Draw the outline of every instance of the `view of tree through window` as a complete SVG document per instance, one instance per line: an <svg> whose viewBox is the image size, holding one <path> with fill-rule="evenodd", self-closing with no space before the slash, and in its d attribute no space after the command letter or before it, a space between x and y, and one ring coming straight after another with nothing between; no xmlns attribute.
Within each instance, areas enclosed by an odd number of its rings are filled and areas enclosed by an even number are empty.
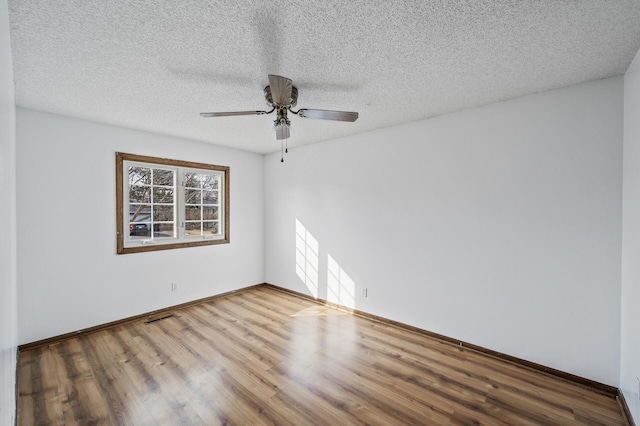
<svg viewBox="0 0 640 426"><path fill-rule="evenodd" d="M117 153L116 160L118 229L118 253L125 253L212 244L216 244L228 242L228 198L229 194L228 179L229 167Z"/></svg>

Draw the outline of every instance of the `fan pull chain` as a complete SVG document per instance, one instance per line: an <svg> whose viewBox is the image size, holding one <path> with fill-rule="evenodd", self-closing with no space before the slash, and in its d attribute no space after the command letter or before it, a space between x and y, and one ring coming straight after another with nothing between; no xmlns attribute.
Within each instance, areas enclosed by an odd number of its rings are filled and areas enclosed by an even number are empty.
<svg viewBox="0 0 640 426"><path fill-rule="evenodd" d="M284 153L288 153L288 138L283 138L285 139L281 139L281 162L284 162Z"/></svg>

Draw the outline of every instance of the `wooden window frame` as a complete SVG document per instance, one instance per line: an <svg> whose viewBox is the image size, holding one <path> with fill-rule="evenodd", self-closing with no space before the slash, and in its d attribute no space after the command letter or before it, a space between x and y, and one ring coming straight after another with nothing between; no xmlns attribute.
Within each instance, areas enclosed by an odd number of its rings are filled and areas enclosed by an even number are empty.
<svg viewBox="0 0 640 426"><path fill-rule="evenodd" d="M229 167L202 163L146 156L116 152L116 226L117 254L124 254L183 248L222 244L230 243L230 228L229 224L230 208L230 182L229 177L230 171ZM182 239L177 242L153 244L125 247L125 239L128 231L124 229L129 220L125 220L124 209L127 204L124 197L129 195L124 185L128 185L128 176L125 180L124 167L124 161L147 163L156 165L190 169L209 170L223 172L223 187L220 192L223 198L222 215L220 222L223 226L222 238L195 240Z"/></svg>

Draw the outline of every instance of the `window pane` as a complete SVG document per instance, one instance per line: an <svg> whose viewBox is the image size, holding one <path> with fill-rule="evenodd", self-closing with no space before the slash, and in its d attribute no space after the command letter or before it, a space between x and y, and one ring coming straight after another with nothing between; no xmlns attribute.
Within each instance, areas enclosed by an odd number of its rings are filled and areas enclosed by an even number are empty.
<svg viewBox="0 0 640 426"><path fill-rule="evenodd" d="M173 222L169 222L167 223L153 224L154 230L154 238L175 238L175 228Z"/></svg>
<svg viewBox="0 0 640 426"><path fill-rule="evenodd" d="M218 208L216 205L215 207L211 206L207 206L202 209L203 213L203 220L213 220L218 219Z"/></svg>
<svg viewBox="0 0 640 426"><path fill-rule="evenodd" d="M166 203L173 204L173 199L174 189L170 188L154 187L153 192L154 199L153 200L154 203Z"/></svg>
<svg viewBox="0 0 640 426"><path fill-rule="evenodd" d="M158 185L173 186L174 182L174 171L170 170L154 169L153 178L153 184Z"/></svg>
<svg viewBox="0 0 640 426"><path fill-rule="evenodd" d="M151 168L131 166L129 169L129 185L151 185Z"/></svg>
<svg viewBox="0 0 640 426"><path fill-rule="evenodd" d="M188 172L184 174L185 178L185 187L190 188L200 188L201 186L201 182L200 177L202 176L198 173Z"/></svg>
<svg viewBox="0 0 640 426"><path fill-rule="evenodd" d="M130 186L129 191L129 203L151 203L150 194L151 187L147 186L143 186L133 185L135 186Z"/></svg>
<svg viewBox="0 0 640 426"><path fill-rule="evenodd" d="M218 234L218 222L203 222L203 234L206 235L213 235Z"/></svg>
<svg viewBox="0 0 640 426"><path fill-rule="evenodd" d="M185 192L185 203L188 204L200 204L201 202L201 192L200 190L190 189L186 189Z"/></svg>
<svg viewBox="0 0 640 426"><path fill-rule="evenodd" d="M151 205L138 205L130 204L130 222L145 222L150 221L151 215Z"/></svg>
<svg viewBox="0 0 640 426"><path fill-rule="evenodd" d="M218 191L203 191L202 196L202 203L205 204L218 204Z"/></svg>
<svg viewBox="0 0 640 426"><path fill-rule="evenodd" d="M185 209L185 219L188 220L201 220L201 210L199 206L187 206Z"/></svg>
<svg viewBox="0 0 640 426"><path fill-rule="evenodd" d="M185 227L185 234L188 236L200 236L201 234L201 222L186 222Z"/></svg>
<svg viewBox="0 0 640 426"><path fill-rule="evenodd" d="M203 177L202 181L202 185L204 189L218 189L219 187L219 177L218 175L208 174L204 174Z"/></svg>
<svg viewBox="0 0 640 426"><path fill-rule="evenodd" d="M160 221L164 222L165 221L174 221L174 210L173 206L159 205L154 205L153 213L153 221L155 222Z"/></svg>

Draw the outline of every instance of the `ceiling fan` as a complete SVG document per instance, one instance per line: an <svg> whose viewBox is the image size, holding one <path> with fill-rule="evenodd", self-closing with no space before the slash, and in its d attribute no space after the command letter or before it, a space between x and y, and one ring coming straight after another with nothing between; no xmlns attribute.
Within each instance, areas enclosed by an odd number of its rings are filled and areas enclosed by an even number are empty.
<svg viewBox="0 0 640 426"><path fill-rule="evenodd" d="M269 75L269 85L265 87L264 92L266 103L273 108L268 111L246 111L224 112L203 112L199 114L203 117L216 117L250 115L264 115L269 114L275 111L278 115L274 121L274 126L277 141L290 138L290 121L287 115L290 112L301 117L339 121L354 122L358 117L358 112L353 112L315 109L310 109L302 108L295 112L292 108L297 105L298 91L297 87L293 86L291 79L276 75Z"/></svg>

